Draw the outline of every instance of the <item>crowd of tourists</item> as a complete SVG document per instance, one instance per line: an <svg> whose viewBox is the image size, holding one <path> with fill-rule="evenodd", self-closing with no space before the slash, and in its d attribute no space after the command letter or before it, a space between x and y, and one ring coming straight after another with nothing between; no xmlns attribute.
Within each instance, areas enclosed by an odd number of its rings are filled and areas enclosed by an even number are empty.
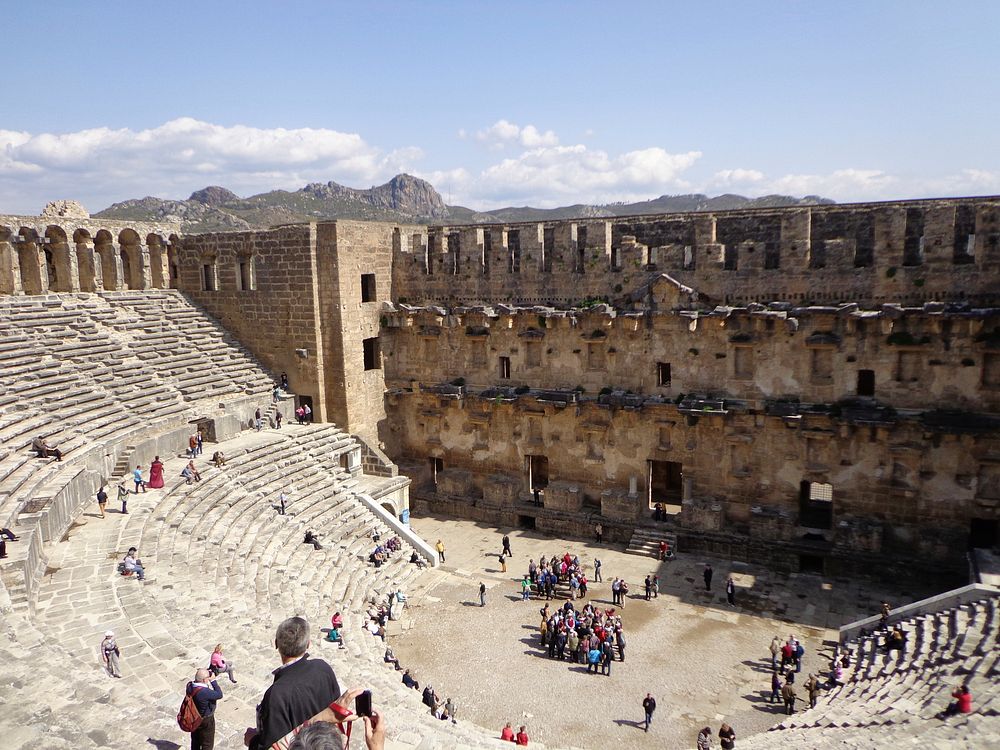
<svg viewBox="0 0 1000 750"><path fill-rule="evenodd" d="M574 664L586 665L588 673L610 676L612 663L617 655L618 661L624 661L626 643L621 615L614 609L602 609L589 602L578 612L572 601L566 601L562 606L551 612L547 603L540 611L541 621L539 627L541 645L547 648L549 658L564 660Z"/></svg>

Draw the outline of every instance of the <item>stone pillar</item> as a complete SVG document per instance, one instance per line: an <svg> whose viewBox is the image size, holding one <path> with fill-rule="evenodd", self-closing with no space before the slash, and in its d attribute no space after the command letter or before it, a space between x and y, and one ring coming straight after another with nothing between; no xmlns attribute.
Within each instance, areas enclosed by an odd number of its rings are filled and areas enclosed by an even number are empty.
<svg viewBox="0 0 1000 750"><path fill-rule="evenodd" d="M638 496L637 481L638 483L637 476L629 476L629 497L634 498Z"/></svg>
<svg viewBox="0 0 1000 750"><path fill-rule="evenodd" d="M473 229L462 229L459 233L459 243L463 254L462 263L462 272L469 271L474 268L479 276L483 273L483 229L478 227Z"/></svg>
<svg viewBox="0 0 1000 750"><path fill-rule="evenodd" d="M0 244L0 294L22 294L20 267L17 253L12 243L4 239Z"/></svg>
<svg viewBox="0 0 1000 750"><path fill-rule="evenodd" d="M691 501L693 494L693 480L691 477L683 476L682 481L682 502Z"/></svg>
<svg viewBox="0 0 1000 750"><path fill-rule="evenodd" d="M572 272L576 269L577 246L577 223L562 222L554 227L554 247L552 251L554 253L552 267L554 271Z"/></svg>
<svg viewBox="0 0 1000 750"><path fill-rule="evenodd" d="M139 263L139 268L136 277L140 279L140 289L149 289L152 287L151 268L151 256L149 247L145 244L139 244L135 256Z"/></svg>

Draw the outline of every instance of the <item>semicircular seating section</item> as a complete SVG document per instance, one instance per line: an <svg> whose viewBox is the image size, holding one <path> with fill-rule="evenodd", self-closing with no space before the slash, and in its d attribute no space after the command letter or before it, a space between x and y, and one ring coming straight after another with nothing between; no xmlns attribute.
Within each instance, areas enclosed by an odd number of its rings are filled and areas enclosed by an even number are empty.
<svg viewBox="0 0 1000 750"><path fill-rule="evenodd" d="M844 675L844 684L833 688L819 699L816 707L794 714L765 733L748 738L740 745L757 750L797 747L825 748L919 747L977 748L1000 747L1000 591L978 600L889 622L892 626L898 622L908 638L903 651L885 651L883 633L866 633L846 644L853 652L852 669ZM952 699L951 692L965 682L973 695L973 714L939 717Z"/></svg>
<svg viewBox="0 0 1000 750"><path fill-rule="evenodd" d="M0 656L5 745L51 749L164 746L187 743L174 721L184 685L208 659L214 642L223 642L240 679L220 704L217 737L219 747L239 747L278 660L272 644L275 625L294 613L308 618L314 628L313 651L333 663L343 686L369 686L391 716L390 735L397 748L473 748L502 746L478 727L435 720L382 658L384 644L365 630L367 606L401 587L413 598L431 573L409 564L409 545L376 570L367 560L374 528L385 537L394 534L358 495L376 498L401 486L400 478L351 474L342 467L341 455L358 449L357 441L332 424L287 425L279 431L243 432L205 449L225 451L226 465L202 469L202 481L190 484L178 475L187 459L164 452L166 487L129 497L129 514L109 513L104 521L91 512L92 489L112 477L110 507L115 507L113 482L134 465L130 451L141 442L188 433L191 419L206 414L247 417L255 404L269 406L274 379L215 322L175 291L156 291L0 297L0 521L21 536L0 566ZM114 630L122 650L123 680L108 678L100 663L97 643L106 629ZM117 565L130 545L138 547L148 575L145 583L118 574ZM323 641L321 629L338 609L347 623L344 649ZM28 447L37 434L66 452L63 462L35 458ZM302 542L307 527L322 534L322 550ZM290 496L288 515L279 516L274 506L282 489Z"/></svg>

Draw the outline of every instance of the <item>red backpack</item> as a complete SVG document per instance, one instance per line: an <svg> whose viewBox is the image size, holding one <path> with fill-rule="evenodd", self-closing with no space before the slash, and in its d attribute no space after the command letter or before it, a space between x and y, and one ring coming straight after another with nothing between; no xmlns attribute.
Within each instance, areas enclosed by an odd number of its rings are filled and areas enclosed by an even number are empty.
<svg viewBox="0 0 1000 750"><path fill-rule="evenodd" d="M185 695L177 715L177 721L179 726L182 731L190 733L196 731L202 723L203 719L193 699L194 696L202 687L195 687L191 693Z"/></svg>

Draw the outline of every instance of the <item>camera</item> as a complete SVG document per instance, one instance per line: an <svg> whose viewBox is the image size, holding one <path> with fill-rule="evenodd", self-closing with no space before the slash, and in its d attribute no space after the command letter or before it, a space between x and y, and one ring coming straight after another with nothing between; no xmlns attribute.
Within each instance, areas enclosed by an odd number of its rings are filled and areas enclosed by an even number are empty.
<svg viewBox="0 0 1000 750"><path fill-rule="evenodd" d="M359 716L363 716L372 717L372 694L370 690L365 690L355 698L355 713Z"/></svg>

